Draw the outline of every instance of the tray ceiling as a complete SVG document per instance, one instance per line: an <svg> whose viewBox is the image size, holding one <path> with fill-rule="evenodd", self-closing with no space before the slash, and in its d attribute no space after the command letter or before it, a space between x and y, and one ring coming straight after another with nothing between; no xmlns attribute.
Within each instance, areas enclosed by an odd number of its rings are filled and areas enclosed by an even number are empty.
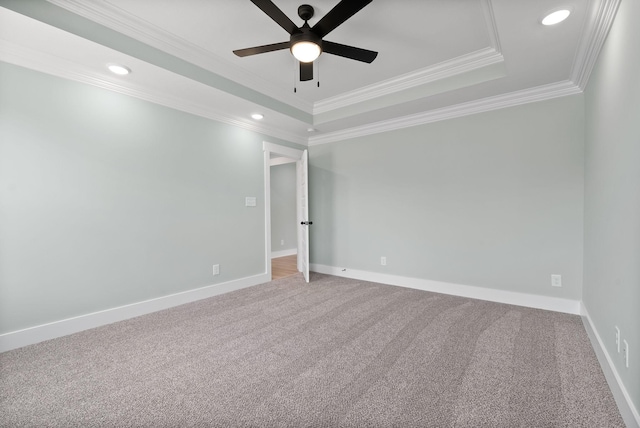
<svg viewBox="0 0 640 428"><path fill-rule="evenodd" d="M0 60L103 87L299 143L317 144L506 106L580 92L584 88L590 70L612 20L619 0L432 0L374 1L328 35L325 39L380 52L371 65L323 53L317 62L314 81L296 82L297 65L287 49L239 59L231 52L236 49L288 40L288 34L248 0L30 0L0 1ZM548 11L566 7L573 13L565 22L548 28L539 22ZM300 1L274 0L275 4L298 25L303 24L296 12ZM310 3L316 10L311 26L335 6L338 0L318 0ZM108 74L105 63L119 62L132 69L132 74L122 77ZM260 111L266 118L258 123L249 116Z"/></svg>

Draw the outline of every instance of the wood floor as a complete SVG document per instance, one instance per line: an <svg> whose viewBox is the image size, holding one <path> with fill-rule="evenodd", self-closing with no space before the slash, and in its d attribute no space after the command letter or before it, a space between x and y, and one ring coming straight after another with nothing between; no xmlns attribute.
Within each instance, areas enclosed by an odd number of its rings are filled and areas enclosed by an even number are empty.
<svg viewBox="0 0 640 428"><path fill-rule="evenodd" d="M272 259L272 279L274 280L290 276L298 273L297 264L297 255L292 255Z"/></svg>

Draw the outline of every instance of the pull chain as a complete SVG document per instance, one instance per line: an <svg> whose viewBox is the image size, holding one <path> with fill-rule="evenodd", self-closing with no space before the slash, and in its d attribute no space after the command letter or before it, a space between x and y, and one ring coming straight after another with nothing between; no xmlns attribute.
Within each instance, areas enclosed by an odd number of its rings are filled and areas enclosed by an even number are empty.
<svg viewBox="0 0 640 428"><path fill-rule="evenodd" d="M320 58L318 57L315 62L318 64L316 64L317 72L317 86L319 89L320 85Z"/></svg>
<svg viewBox="0 0 640 428"><path fill-rule="evenodd" d="M293 79L294 93L297 93L297 75L296 75L298 67L297 68L298 63L294 57L293 61L294 67Z"/></svg>

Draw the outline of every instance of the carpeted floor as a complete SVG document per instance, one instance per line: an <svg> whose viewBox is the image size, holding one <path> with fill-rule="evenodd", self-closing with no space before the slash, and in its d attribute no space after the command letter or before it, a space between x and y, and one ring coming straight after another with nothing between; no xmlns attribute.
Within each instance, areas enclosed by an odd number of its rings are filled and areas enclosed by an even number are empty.
<svg viewBox="0 0 640 428"><path fill-rule="evenodd" d="M579 317L316 274L309 285L295 276L0 354L0 427L334 427L624 427Z"/></svg>

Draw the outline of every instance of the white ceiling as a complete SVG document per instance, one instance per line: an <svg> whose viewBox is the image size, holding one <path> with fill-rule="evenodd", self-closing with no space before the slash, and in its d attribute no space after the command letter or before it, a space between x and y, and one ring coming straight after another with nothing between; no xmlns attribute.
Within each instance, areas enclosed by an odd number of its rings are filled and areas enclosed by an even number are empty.
<svg viewBox="0 0 640 428"><path fill-rule="evenodd" d="M317 144L486 110L581 92L615 13L611 0L375 0L324 38L333 41L380 52L375 62L368 64L327 54L320 56L312 82L296 82L297 64L287 49L244 58L233 55L232 50L288 40L288 34L248 0L31 0L0 2L0 60L110 89L298 143ZM573 12L565 22L548 28L539 22L547 12L566 7ZM274 0L275 4L298 25L303 24L296 12L302 0ZM316 14L310 22L311 26L336 5L339 0L311 0ZM111 62L123 63L134 71L127 77L110 75L104 65ZM259 123L249 118L252 112L262 112L266 118Z"/></svg>

